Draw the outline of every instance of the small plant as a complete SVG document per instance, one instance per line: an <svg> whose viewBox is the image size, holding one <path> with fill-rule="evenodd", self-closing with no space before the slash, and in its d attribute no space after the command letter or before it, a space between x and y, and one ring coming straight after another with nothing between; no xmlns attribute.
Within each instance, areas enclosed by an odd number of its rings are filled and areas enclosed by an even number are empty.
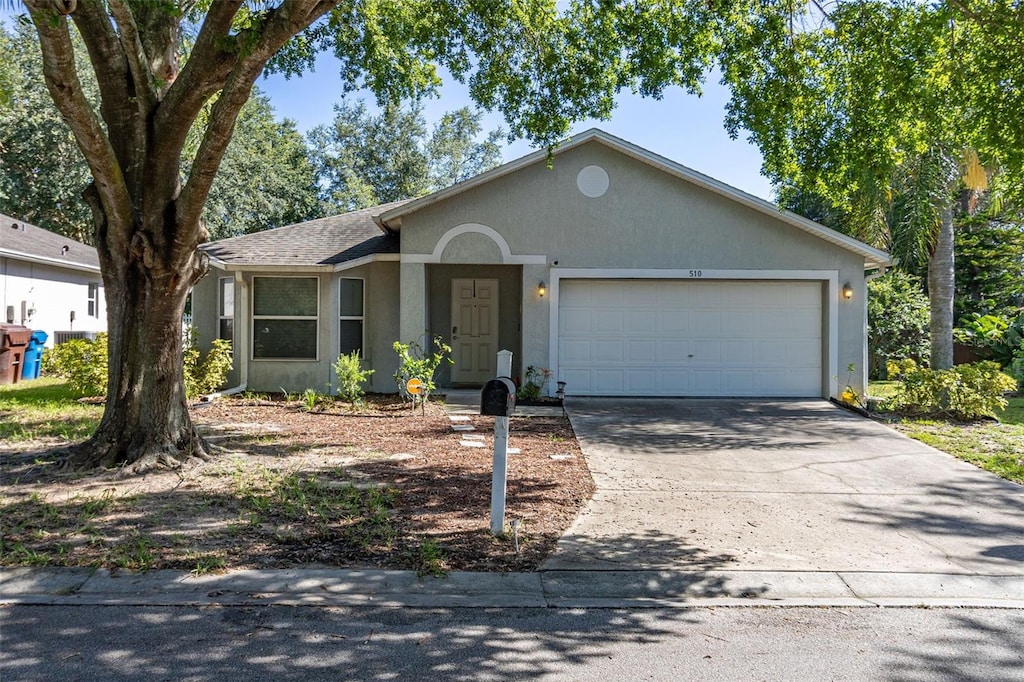
<svg viewBox="0 0 1024 682"><path fill-rule="evenodd" d="M841 401L852 406L863 406L861 399L857 391L851 385L853 374L857 366L853 363L849 363L847 367L848 374L846 386L840 395Z"/></svg>
<svg viewBox="0 0 1024 682"><path fill-rule="evenodd" d="M414 552L414 562L418 577L430 576L439 578L447 576L447 571L444 553L440 545L433 538L424 538Z"/></svg>
<svg viewBox="0 0 1024 682"><path fill-rule="evenodd" d="M532 365L527 367L523 384L517 392L517 400L521 401L526 400L536 400L542 395L544 387L550 379L552 375L551 369L545 368L539 368Z"/></svg>
<svg viewBox="0 0 1024 682"><path fill-rule="evenodd" d="M419 404L424 411L430 395L436 387L435 378L437 370L442 362L446 362L450 365L455 364L451 357L452 348L443 342L441 336L435 336L432 340L435 351L428 356L423 348L415 341L405 344L398 341L394 342L393 348L399 357L399 369L393 376L398 386L399 393L412 401L414 409ZM410 394L406 388L410 379L420 380L420 390L418 394Z"/></svg>
<svg viewBox="0 0 1024 682"><path fill-rule="evenodd" d="M195 562L195 566L190 572L190 574L197 577L203 575L217 572L223 570L226 564L225 559L221 556L210 553L190 553L186 556L186 560Z"/></svg>
<svg viewBox="0 0 1024 682"><path fill-rule="evenodd" d="M1016 380L1000 371L998 364L989 360L973 364L959 365L947 370L918 369L907 374L893 400L893 409L904 413L945 415L964 420L995 416L996 411L1008 405L1004 394L1016 389Z"/></svg>
<svg viewBox="0 0 1024 682"><path fill-rule="evenodd" d="M360 406L364 404L363 397L365 393L364 386L375 371L374 369L363 369L359 351L355 350L348 354L340 354L333 366L338 379L338 395L354 406Z"/></svg>
<svg viewBox="0 0 1024 682"><path fill-rule="evenodd" d="M307 412L312 412L316 410L320 401L320 397L317 391L311 388L307 388L301 395L302 409Z"/></svg>

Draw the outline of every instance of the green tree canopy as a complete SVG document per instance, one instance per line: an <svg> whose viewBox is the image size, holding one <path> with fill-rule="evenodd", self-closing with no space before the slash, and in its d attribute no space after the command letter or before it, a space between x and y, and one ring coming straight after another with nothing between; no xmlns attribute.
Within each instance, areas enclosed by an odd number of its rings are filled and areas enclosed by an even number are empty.
<svg viewBox="0 0 1024 682"><path fill-rule="evenodd" d="M241 109L233 136L211 187L203 212L203 219L212 240L249 233L313 218L320 214L316 171L303 138L292 120L276 121L269 99L255 88L254 94ZM192 164L199 142L200 120L185 150L183 162L186 169Z"/></svg>
<svg viewBox="0 0 1024 682"><path fill-rule="evenodd" d="M960 192L990 187L1011 204L1024 197L1024 176L1019 141L1024 122L1024 73L1005 53L1021 55L1020 23L1006 24L985 3L972 0L923 3L912 0L838 0L830 4L748 1L737 3L735 18L723 33L722 54L724 79L733 89L727 113L727 127L734 136L746 129L764 154L764 173L778 185L825 198L844 216L853 235L928 264L933 366L942 368L952 363L953 287L953 219ZM1022 16L1020 2L994 0L1010 16Z"/></svg>
<svg viewBox="0 0 1024 682"><path fill-rule="evenodd" d="M330 126L318 126L309 133L309 144L320 179L324 212L341 212L418 196L453 184L497 165L500 159L501 130L492 131L482 142L475 141L481 131L481 114L466 107L443 115L440 121L429 132L419 104L404 106L396 104L386 105L377 115L371 114L364 101L353 104L342 102L335 106L335 118Z"/></svg>
<svg viewBox="0 0 1024 682"><path fill-rule="evenodd" d="M82 242L92 243L92 224L89 209L80 194L89 181L89 171L72 133L62 119L43 83L42 63L32 28L19 22L9 30L0 23L0 72L5 96L0 99L0 211ZM98 101L98 93L94 79L83 78L82 90L90 101ZM88 70L88 64L83 55L78 53L78 68Z"/></svg>
<svg viewBox="0 0 1024 682"><path fill-rule="evenodd" d="M958 224L956 235L957 262L956 267L956 282L957 292L955 306L957 321L972 315L996 315L1012 320L1024 310L1024 223L996 218L978 217L965 220Z"/></svg>

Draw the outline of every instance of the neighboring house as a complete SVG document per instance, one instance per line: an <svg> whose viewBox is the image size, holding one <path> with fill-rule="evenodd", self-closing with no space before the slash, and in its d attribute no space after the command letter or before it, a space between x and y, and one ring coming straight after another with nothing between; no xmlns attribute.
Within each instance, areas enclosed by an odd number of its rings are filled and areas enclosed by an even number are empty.
<svg viewBox="0 0 1024 682"><path fill-rule="evenodd" d="M51 347L58 335L66 337L72 332L96 333L106 331L107 325L103 287L98 257L95 248L0 213L0 315L6 323L18 324L48 333L47 346Z"/></svg>
<svg viewBox="0 0 1024 682"><path fill-rule="evenodd" d="M454 349L455 365L440 376L440 385L478 386L495 374L495 352L505 347L514 353L514 374L521 377L528 366L550 368L569 395L836 397L848 383L862 392L866 379L866 275L890 264L885 253L596 129L572 138L553 152L539 151L426 197L205 244L214 269L193 291L193 312L203 345L216 335L232 339L236 350L233 382L258 391L326 389L336 383L331 366L339 353L360 349L373 374L371 390L395 391L393 341L423 340L426 329L442 336Z"/></svg>

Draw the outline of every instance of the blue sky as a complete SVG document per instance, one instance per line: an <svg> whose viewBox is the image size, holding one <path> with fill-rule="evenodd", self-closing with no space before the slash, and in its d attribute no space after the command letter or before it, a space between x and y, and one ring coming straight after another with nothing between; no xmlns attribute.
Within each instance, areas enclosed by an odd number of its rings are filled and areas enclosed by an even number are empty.
<svg viewBox="0 0 1024 682"><path fill-rule="evenodd" d="M574 125L573 133L596 127L756 196L771 199L770 183L760 175L762 158L758 148L743 139L730 140L723 127L724 107L728 99L727 89L718 84L716 75L712 74L705 85L703 97L689 95L679 89L668 90L662 100L645 99L628 93L621 94L612 117L609 121L587 120ZM333 106L342 95L336 59L325 53L318 60L315 70L290 80L278 75L260 78L257 84L269 96L278 116L293 119L302 132L333 119ZM425 102L424 113L429 123L433 123L445 112L472 104L465 87L449 79L441 93L442 97ZM503 159L508 162L534 150L525 142L517 141L503 150ZM485 115L484 124L485 131L505 125L499 113ZM12 12L4 4L0 10L0 21L8 20ZM368 95L365 99L372 106L373 98Z"/></svg>
<svg viewBox="0 0 1024 682"><path fill-rule="evenodd" d="M609 121L587 120L574 126L573 133L596 127L747 192L768 199L772 198L770 184L760 173L762 158L758 148L742 139L730 140L724 129L724 107L728 99L728 92L712 74L700 98L678 89L669 90L661 101L646 99L626 93L619 96L617 107ZM261 78L257 84L270 98L279 116L294 119L302 132L333 119L333 106L342 95L336 60L330 55L321 55L314 70L301 77L288 80L278 75ZM472 104L466 88L457 82L448 81L442 91L440 98L427 101L424 108L425 118L432 123L445 112ZM519 141L504 148L503 159L508 162L533 150L525 141ZM499 113L485 115L484 126L487 131L504 124ZM366 95L367 104L373 105L372 95Z"/></svg>

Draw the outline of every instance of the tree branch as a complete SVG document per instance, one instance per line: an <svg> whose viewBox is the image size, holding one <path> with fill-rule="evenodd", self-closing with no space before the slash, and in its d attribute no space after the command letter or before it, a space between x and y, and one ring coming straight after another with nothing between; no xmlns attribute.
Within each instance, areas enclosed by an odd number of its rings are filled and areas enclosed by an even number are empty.
<svg viewBox="0 0 1024 682"><path fill-rule="evenodd" d="M146 179L144 165L134 160L139 158L134 150L145 149L147 119L151 110L147 106L147 93L151 80L148 73L135 71L131 63L134 51L123 43L106 10L105 4L97 0L83 0L72 17L86 46L101 94L100 111L108 130L108 137L118 159L129 191L133 195Z"/></svg>
<svg viewBox="0 0 1024 682"><path fill-rule="evenodd" d="M96 113L84 95L74 62L74 51L66 18L56 13L50 4L42 0L26 0L26 5L39 36L45 82L52 98L72 132L89 166L108 225L127 225L133 222L132 204L116 154ZM125 235L115 229L117 244L110 244L111 250L126 250Z"/></svg>
<svg viewBox="0 0 1024 682"><path fill-rule="evenodd" d="M153 81L153 75L148 66L144 49L140 39L135 19L129 7L121 0L108 0L110 11L118 25L121 46L129 69L136 87L136 95L139 99L139 111L148 112L152 110L157 100L157 93Z"/></svg>
<svg viewBox="0 0 1024 682"><path fill-rule="evenodd" d="M252 86L271 57L279 51L290 38L310 25L338 3L310 0L285 0L260 27L260 32L255 36L241 34L239 43L252 44L251 49L239 56L210 115L210 121L178 203L178 224L198 222L208 193L230 139L238 113L250 95ZM251 43L245 40L255 38Z"/></svg>

